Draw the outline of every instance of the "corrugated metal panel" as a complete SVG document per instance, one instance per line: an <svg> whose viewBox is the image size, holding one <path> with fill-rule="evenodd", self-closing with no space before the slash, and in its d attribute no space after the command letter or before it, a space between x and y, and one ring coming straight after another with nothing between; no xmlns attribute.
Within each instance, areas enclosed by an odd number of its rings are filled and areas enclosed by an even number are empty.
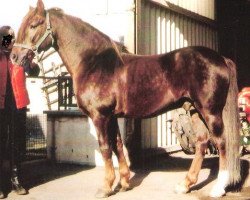
<svg viewBox="0 0 250 200"><path fill-rule="evenodd" d="M181 7L185 9L189 10L193 12L211 19L215 19L215 14L214 9L215 5L214 7L215 0L167 0L165 1Z"/></svg>
<svg viewBox="0 0 250 200"><path fill-rule="evenodd" d="M187 16L182 13L174 12L174 11L163 6L156 1L140 0L140 12L136 15L140 15L138 24L140 29L137 40L138 40L138 45L137 49L139 54L156 54L163 53L183 47L195 45L202 45L217 50L218 46L217 41L217 31L212 25L201 22L191 17ZM142 148L170 147L177 144L176 136L172 133L171 120L171 111L155 118L142 120ZM205 1L192 0L193 4L182 1L172 0L171 2L183 7L191 9L191 10L204 15L212 15L215 13L211 11L206 11L206 9L213 10L213 0L203 0Z"/></svg>

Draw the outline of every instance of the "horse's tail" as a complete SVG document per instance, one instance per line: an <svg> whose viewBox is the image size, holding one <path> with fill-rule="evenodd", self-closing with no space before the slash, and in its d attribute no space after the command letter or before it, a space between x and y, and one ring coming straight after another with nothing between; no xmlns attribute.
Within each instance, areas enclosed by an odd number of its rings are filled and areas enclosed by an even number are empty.
<svg viewBox="0 0 250 200"><path fill-rule="evenodd" d="M240 135L240 125L238 105L238 93L237 78L236 67L235 63L231 60L227 58L224 58L227 65L229 69L230 79L229 77L230 82L229 87L226 103L223 112L224 131L224 135L226 138L226 151L227 165L229 173L229 184L235 185L235 184L239 182L241 177L240 174L240 157L239 153Z"/></svg>

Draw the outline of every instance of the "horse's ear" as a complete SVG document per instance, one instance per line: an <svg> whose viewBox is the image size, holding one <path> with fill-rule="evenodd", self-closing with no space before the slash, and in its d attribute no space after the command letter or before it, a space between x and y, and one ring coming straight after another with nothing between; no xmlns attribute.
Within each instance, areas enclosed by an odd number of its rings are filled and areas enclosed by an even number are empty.
<svg viewBox="0 0 250 200"><path fill-rule="evenodd" d="M42 0L38 0L37 2L37 6L36 10L37 8L37 13L43 15L44 13L44 5Z"/></svg>

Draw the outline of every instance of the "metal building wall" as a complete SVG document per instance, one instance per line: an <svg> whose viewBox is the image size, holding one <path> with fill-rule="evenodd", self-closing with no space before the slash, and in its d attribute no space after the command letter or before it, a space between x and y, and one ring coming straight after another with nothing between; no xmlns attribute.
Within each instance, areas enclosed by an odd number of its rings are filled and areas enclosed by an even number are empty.
<svg viewBox="0 0 250 200"><path fill-rule="evenodd" d="M216 26L214 21L174 5L161 0L138 0L136 5L137 9L137 54L158 54L168 52L180 48L188 46L199 45L205 46L216 50L218 49L217 34ZM171 149L178 144L178 142L175 136L172 132L171 121L171 111L154 118L142 120L142 149L162 147ZM214 2L211 0L205 0L210 3L199 4L200 11L205 11L204 14L214 19L214 10L210 9L214 7Z"/></svg>
<svg viewBox="0 0 250 200"><path fill-rule="evenodd" d="M215 0L167 0L167 2L168 2L181 7L188 10L193 12L211 19L215 19Z"/></svg>

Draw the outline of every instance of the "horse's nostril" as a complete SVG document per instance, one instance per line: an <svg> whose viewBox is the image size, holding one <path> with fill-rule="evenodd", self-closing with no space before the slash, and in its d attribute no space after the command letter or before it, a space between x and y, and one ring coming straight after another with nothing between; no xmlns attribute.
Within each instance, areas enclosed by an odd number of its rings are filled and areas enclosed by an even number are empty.
<svg viewBox="0 0 250 200"><path fill-rule="evenodd" d="M11 59L12 61L16 61L17 59L17 55L13 53L12 52Z"/></svg>

